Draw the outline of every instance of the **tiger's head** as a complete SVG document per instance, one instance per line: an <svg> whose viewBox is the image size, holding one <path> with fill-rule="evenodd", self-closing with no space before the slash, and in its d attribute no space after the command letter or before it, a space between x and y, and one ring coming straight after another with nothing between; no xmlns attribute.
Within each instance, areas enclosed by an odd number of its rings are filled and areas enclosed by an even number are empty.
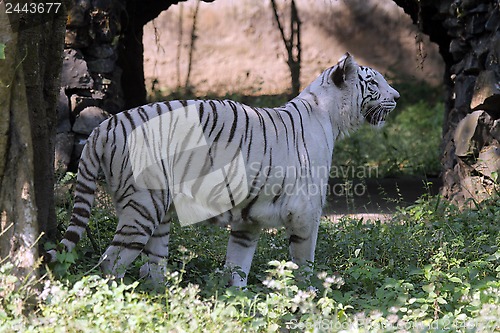
<svg viewBox="0 0 500 333"><path fill-rule="evenodd" d="M346 53L339 61L331 75L334 85L340 89L344 89L345 85L351 84L355 82L359 107L362 117L372 125L380 128L385 122L387 116L396 106L396 102L400 95L395 89L391 87L382 75L377 71L371 68L358 65L350 54Z"/></svg>

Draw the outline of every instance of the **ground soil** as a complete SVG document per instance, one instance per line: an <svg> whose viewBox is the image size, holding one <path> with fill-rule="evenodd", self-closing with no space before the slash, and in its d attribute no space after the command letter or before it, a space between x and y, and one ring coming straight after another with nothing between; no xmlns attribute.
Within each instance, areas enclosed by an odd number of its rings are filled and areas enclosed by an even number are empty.
<svg viewBox="0 0 500 333"><path fill-rule="evenodd" d="M374 67L390 78L403 77L408 80L422 80L434 84L441 83L443 66L436 47L417 31L410 19L393 1L381 0L297 0L302 27L302 65L301 80L303 88L326 68L335 64L341 55L348 51L362 64ZM192 54L191 71L187 84L199 95L210 93L223 96L232 94L259 95L281 94L290 90L290 76L286 61L286 51L278 29L268 0L218 0L211 3L201 3L196 21L195 42ZM158 94L168 95L172 91L185 86L189 64L189 53L192 40L193 16L196 1L189 1L172 7L146 26L144 38L145 50L145 73L148 89ZM289 1L277 1L286 27Z"/></svg>
<svg viewBox="0 0 500 333"><path fill-rule="evenodd" d="M431 178L427 179L415 177L405 177L403 178L391 178L356 180L351 182L346 185L346 181L339 179L332 179L330 185L331 192L327 199L327 203L323 211L323 215L334 221L346 215L356 218L361 218L375 220L385 220L391 216L398 208L402 208L414 204L416 200L424 195L438 195L441 184L440 178Z"/></svg>

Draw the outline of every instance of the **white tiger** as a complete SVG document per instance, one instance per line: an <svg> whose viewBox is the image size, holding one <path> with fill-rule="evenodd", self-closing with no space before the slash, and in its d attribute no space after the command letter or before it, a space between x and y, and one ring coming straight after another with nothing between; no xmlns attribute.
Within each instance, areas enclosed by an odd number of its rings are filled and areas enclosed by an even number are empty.
<svg viewBox="0 0 500 333"><path fill-rule="evenodd" d="M74 206L70 224L62 241L65 250L71 251L80 239L89 219L99 168L103 170L115 205L119 221L113 241L103 255L101 267L105 273L121 277L127 267L141 252L148 255L149 261L141 269L142 276L148 274L154 281L161 281L165 270L173 206L182 223L195 223L203 219L231 226L225 265L233 271L231 285L245 286L261 228L284 227L289 238L291 260L300 265L313 262L320 218L325 198L333 150L336 139L356 129L365 120L375 126L382 126L389 112L395 108L399 93L389 85L381 74L371 68L359 66L347 52L336 65L326 70L296 97L283 106L276 108L256 108L228 100L195 100L154 103L122 112L105 121L93 131L82 153L78 171ZM55 261L56 249L46 253L48 261Z"/></svg>

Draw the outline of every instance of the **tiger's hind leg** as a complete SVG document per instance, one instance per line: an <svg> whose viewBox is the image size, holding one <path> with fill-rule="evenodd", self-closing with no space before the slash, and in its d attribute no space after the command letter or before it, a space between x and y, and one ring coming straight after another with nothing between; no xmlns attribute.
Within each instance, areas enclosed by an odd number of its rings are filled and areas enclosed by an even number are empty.
<svg viewBox="0 0 500 333"><path fill-rule="evenodd" d="M132 199L121 209L117 209L119 221L116 231L110 246L106 250L101 259L101 268L104 274L112 275L118 278L123 277L127 268L137 257L143 250L154 232L158 224L152 216L148 212L148 208Z"/></svg>
<svg viewBox="0 0 500 333"><path fill-rule="evenodd" d="M165 279L166 268L169 250L169 244L171 221L170 214L167 215L156 229L146 245L143 252L148 255L148 261L140 267L140 274L141 278L149 276L154 284L157 285L161 284Z"/></svg>

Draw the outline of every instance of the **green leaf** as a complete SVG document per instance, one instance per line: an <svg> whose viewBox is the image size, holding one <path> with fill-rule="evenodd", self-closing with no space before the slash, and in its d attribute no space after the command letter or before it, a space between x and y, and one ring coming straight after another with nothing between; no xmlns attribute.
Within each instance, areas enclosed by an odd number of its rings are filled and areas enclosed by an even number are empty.
<svg viewBox="0 0 500 333"><path fill-rule="evenodd" d="M0 60L4 60L5 58L5 49L6 45L4 43L0 43Z"/></svg>
<svg viewBox="0 0 500 333"><path fill-rule="evenodd" d="M492 180L496 183L498 183L498 172L496 171L492 172L491 171L491 176Z"/></svg>
<svg viewBox="0 0 500 333"><path fill-rule="evenodd" d="M448 304L448 303L443 297L439 297L435 300L440 304Z"/></svg>
<svg viewBox="0 0 500 333"><path fill-rule="evenodd" d="M434 284L431 283L431 284L426 285L422 286L422 288L425 292L429 293L429 294L434 292L435 288Z"/></svg>

